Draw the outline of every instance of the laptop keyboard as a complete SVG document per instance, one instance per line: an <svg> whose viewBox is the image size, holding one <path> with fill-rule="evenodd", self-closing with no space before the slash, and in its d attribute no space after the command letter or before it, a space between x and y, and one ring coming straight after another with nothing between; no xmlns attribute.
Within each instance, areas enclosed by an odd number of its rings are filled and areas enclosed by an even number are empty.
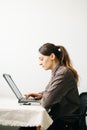
<svg viewBox="0 0 87 130"><path fill-rule="evenodd" d="M22 98L21 101L30 102L40 102L40 100L36 100L35 98L31 97L27 99L26 98Z"/></svg>

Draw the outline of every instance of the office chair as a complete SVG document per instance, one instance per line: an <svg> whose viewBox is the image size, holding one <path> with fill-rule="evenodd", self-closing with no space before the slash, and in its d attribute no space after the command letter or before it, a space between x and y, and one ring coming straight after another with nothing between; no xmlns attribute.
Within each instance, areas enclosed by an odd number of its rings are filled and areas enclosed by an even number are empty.
<svg viewBox="0 0 87 130"><path fill-rule="evenodd" d="M72 114L59 117L55 119L53 123L55 127L55 124L59 123L58 124L60 123L60 128L61 129L57 128L57 126L56 124L55 130L59 129L60 130L87 130L86 122L87 112L87 92L83 92L79 95L80 97L80 108L78 114ZM75 122L70 122L72 123L67 122L66 121L64 125L64 122L61 122L65 119L65 120L69 120L73 119L71 120L75 119ZM59 124L58 126L59 127Z"/></svg>

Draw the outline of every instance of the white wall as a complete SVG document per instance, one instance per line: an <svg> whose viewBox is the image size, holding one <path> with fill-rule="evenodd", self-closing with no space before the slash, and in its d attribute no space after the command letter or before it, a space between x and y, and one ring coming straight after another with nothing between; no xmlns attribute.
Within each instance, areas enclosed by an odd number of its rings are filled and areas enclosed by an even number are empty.
<svg viewBox="0 0 87 130"><path fill-rule="evenodd" d="M38 57L38 49L43 43L48 42L52 42L56 44L60 44L64 45L67 49L71 57L74 67L77 69L80 76L79 88L79 92L86 91L87 91L87 64L86 57L87 53L86 49L87 37L87 0L0 0L0 97L4 96L15 97L5 81L2 76L3 73L7 73L11 74L14 80L19 88L22 92L24 94L28 92L33 92L42 91L45 87L49 80L50 76L50 71L45 71L39 66Z"/></svg>

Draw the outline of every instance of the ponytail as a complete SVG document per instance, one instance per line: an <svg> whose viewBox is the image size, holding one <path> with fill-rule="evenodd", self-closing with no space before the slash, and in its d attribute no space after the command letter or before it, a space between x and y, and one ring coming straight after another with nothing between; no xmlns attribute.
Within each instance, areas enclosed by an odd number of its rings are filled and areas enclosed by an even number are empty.
<svg viewBox="0 0 87 130"><path fill-rule="evenodd" d="M68 53L66 49L62 46L56 46L60 52L60 55L59 60L60 64L63 64L64 65L72 71L77 82L78 82L79 78L77 77L79 77L77 72L73 67L71 63L71 61Z"/></svg>

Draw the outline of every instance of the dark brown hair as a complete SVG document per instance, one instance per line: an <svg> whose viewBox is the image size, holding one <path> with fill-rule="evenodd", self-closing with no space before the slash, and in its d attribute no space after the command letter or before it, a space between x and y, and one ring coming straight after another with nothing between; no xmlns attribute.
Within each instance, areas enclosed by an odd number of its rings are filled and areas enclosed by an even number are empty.
<svg viewBox="0 0 87 130"><path fill-rule="evenodd" d="M62 64L68 68L72 71L76 80L77 81L78 81L78 77L79 77L77 72L73 67L71 63L71 61L68 53L64 46L59 45L57 46L51 43L46 43L44 44L39 48L39 52L44 55L48 56L52 53L56 54L55 55L58 59L60 64Z"/></svg>

